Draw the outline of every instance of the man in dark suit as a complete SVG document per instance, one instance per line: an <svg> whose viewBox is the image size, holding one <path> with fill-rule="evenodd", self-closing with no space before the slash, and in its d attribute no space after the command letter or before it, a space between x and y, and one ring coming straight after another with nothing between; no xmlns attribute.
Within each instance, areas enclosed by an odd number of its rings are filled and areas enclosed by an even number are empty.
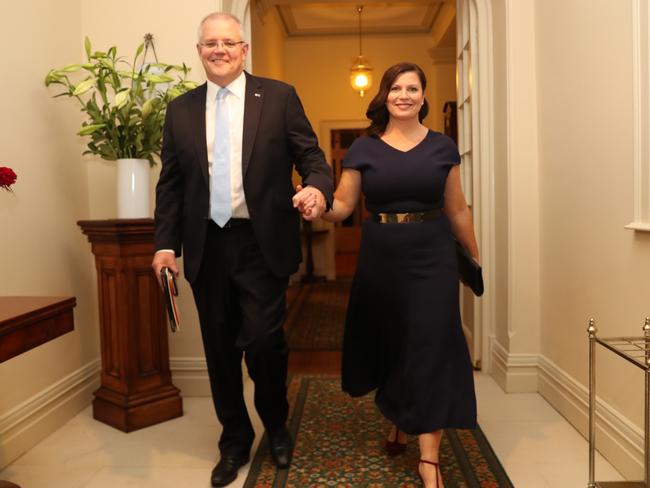
<svg viewBox="0 0 650 488"><path fill-rule="evenodd" d="M162 168L156 191L155 230L156 253L152 265L157 277L163 265L178 273L176 258L183 250L185 275L192 288L198 312L215 408L223 429L219 444L221 458L211 475L212 486L224 486L236 479L238 468L247 463L254 433L244 402L241 365L242 355L255 385L254 403L270 439L271 456L279 469L289 467L294 443L286 427L288 411L286 383L288 351L282 327L286 309L285 294L289 275L297 270L301 258L299 210L308 221L319 218L332 198L332 174L293 87L281 82L253 76L243 71L248 48L240 21L228 14L216 13L207 16L200 25L197 49L208 78L207 83L175 99L168 106L163 139ZM294 196L291 173L294 164L303 181L300 191Z"/></svg>

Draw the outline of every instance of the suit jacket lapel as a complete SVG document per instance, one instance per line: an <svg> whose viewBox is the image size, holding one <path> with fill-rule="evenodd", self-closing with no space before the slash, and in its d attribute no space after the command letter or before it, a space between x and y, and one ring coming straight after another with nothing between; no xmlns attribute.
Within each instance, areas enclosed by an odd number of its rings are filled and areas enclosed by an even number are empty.
<svg viewBox="0 0 650 488"><path fill-rule="evenodd" d="M242 141L242 175L245 175L249 164L261 114L264 96L263 88L258 79L246 72L246 89L244 107L243 132Z"/></svg>
<svg viewBox="0 0 650 488"><path fill-rule="evenodd" d="M206 140L206 106L207 82L196 89L190 99L191 103L189 108L190 112L190 116L189 123L196 128L193 132L194 140L194 144L198 162L206 184L209 188L208 158Z"/></svg>

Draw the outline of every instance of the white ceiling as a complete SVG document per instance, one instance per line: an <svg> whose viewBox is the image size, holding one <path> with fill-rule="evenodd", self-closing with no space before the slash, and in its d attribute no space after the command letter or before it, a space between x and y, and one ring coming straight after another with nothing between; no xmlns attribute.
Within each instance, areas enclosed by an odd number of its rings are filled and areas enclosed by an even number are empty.
<svg viewBox="0 0 650 488"><path fill-rule="evenodd" d="M335 0L323 0L319 2L311 0L267 0L266 4L276 8L283 23L288 36L357 35L359 27L358 5L363 5L362 18L362 34L431 33L439 47L453 46L455 42L455 0L426 0L392 1L366 0L362 2L354 2Z"/></svg>

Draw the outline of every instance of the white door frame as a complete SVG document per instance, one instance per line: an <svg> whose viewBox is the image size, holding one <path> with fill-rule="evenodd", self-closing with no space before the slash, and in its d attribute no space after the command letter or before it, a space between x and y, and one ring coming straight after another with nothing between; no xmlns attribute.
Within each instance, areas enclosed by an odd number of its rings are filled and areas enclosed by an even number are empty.
<svg viewBox="0 0 650 488"><path fill-rule="evenodd" d="M493 54L492 12L490 0L470 0L476 14L476 46L472 53L473 88L472 93L473 106L472 111L473 120L477 120L478 130L473 132L478 146L472 148L478 163L474 165L474 181L478 183L479 191L478 202L474 194L474 199L478 212L474 215L477 229L477 239L481 253L485 284L485 295L475 303L480 330L481 344L482 368L484 372L490 372L492 368L490 349L491 339L495 336L496 322L496 289L495 268L496 264L495 233L494 157Z"/></svg>

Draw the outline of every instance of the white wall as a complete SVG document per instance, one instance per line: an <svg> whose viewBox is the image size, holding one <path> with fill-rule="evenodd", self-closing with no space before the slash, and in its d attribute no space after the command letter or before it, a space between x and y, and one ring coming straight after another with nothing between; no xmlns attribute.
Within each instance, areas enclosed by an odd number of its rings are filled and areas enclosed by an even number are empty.
<svg viewBox="0 0 650 488"><path fill-rule="evenodd" d="M538 390L574 425L586 434L588 366L587 319L596 317L600 336L640 336L644 317L650 314L648 302L650 287L644 273L650 264L650 235L623 229L633 218L633 192L632 1L610 3L603 0L492 0L494 63L495 166L497 269L497 325L493 342L494 374L507 391ZM642 474L643 374L614 354L598 349L599 449L627 478L640 478Z"/></svg>
<svg viewBox="0 0 650 488"><path fill-rule="evenodd" d="M645 273L650 267L650 234L627 230L622 227L633 220L633 186L632 13L630 1L612 2L601 0L543 0L536 3L537 59L538 80L541 228L541 354L558 369L583 385L588 384L586 320L594 316L601 336L640 336L644 318L650 314L650 284ZM618 412L639 428L643 426L643 373L609 352L598 351L598 393L605 406ZM625 474L641 478L642 471L623 458L620 446L602 445L605 452ZM553 401L562 405L551 388L545 394ZM584 430L584 418L575 421Z"/></svg>
<svg viewBox="0 0 650 488"><path fill-rule="evenodd" d="M60 2L25 0L4 8L0 21L0 58L5 69L0 96L0 166L11 166L19 176L12 195L0 190L0 253L3 257L0 284L0 296L75 296L78 304L74 311L75 330L10 360L0 364L0 468L6 464L61 422L62 410L40 409L37 415L42 417L27 426L11 415L21 411L27 401L88 366L94 374L81 380L66 398L68 414L77 411L88 403L97 369L98 345L98 325L94 267L89 245L76 224L77 220L88 218L88 191L86 166L80 156L82 147L74 134L81 122L77 108L67 101L56 101L51 98L54 92L44 86L43 80L50 68L60 67L77 59L81 52L80 1Z"/></svg>
<svg viewBox="0 0 650 488"><path fill-rule="evenodd" d="M539 254L539 170L537 128L538 103L537 105L534 0L493 0L493 13L495 94L495 218L497 290L495 290L497 311L491 357L492 371L497 381L507 391L537 391L537 356L539 352L540 323L539 280L540 269Z"/></svg>

